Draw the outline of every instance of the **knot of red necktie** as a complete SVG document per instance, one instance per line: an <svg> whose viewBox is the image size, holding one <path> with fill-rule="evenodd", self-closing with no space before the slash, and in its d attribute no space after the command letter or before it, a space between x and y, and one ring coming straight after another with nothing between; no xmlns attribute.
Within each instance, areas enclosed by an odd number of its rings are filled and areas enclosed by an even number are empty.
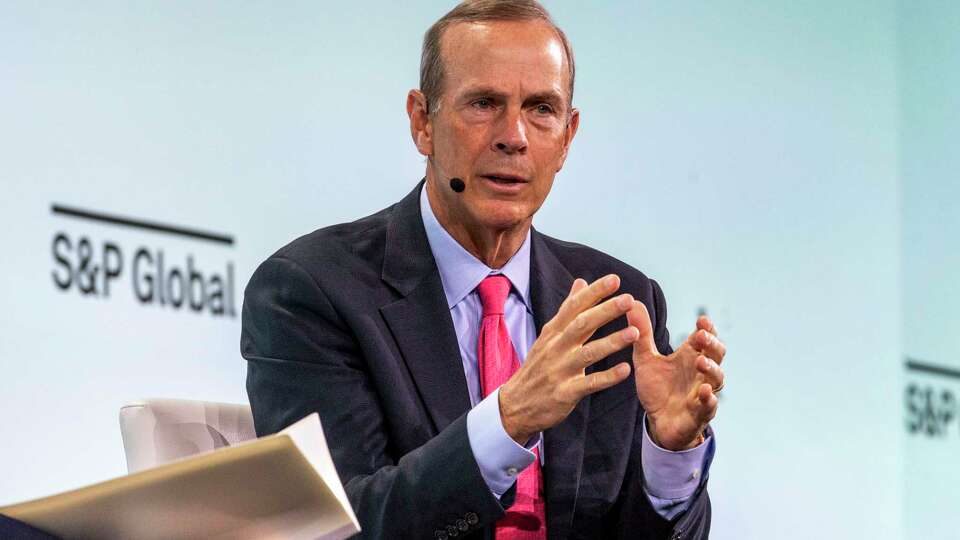
<svg viewBox="0 0 960 540"><path fill-rule="evenodd" d="M483 308L482 316L485 317L492 315L503 315L505 302L510 291L511 285L509 279L502 274L487 276L477 287L477 291L480 297Z"/></svg>

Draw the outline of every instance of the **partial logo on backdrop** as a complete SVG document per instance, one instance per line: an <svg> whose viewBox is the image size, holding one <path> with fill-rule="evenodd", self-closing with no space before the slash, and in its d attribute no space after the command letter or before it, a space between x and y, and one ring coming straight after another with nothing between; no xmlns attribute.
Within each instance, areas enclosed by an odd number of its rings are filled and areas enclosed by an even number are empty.
<svg viewBox="0 0 960 540"><path fill-rule="evenodd" d="M233 235L206 231L133 217L116 215L99 211L52 204L51 211L54 216L63 219L64 226L54 233L51 244L53 268L51 272L53 285L61 291L89 298L108 299L130 294L141 306L231 318L236 317L236 303L234 265L228 254L234 245ZM135 243L121 243L106 235L70 232L67 225L80 220L143 233L143 240ZM164 245L163 238L179 238L214 249L202 249L203 259L195 254L199 251Z"/></svg>
<svg viewBox="0 0 960 540"><path fill-rule="evenodd" d="M960 405L957 398L957 391L960 387L960 369L953 368L913 358L907 358L905 364L908 374L908 381L905 388L904 401L906 420L906 429L909 434L932 439L953 439L960 436Z"/></svg>

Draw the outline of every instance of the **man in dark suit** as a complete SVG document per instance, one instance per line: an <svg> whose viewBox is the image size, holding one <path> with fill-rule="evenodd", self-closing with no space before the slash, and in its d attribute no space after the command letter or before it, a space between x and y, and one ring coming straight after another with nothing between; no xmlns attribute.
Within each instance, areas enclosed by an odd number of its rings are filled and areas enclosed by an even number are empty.
<svg viewBox="0 0 960 540"><path fill-rule="evenodd" d="M553 239L532 229L532 216L543 203L579 125L579 112L572 107L574 64L569 42L536 1L481 0L465 2L439 20L425 36L420 89L409 92L407 106L414 143L427 160L426 178L401 202L364 219L315 231L285 246L260 266L245 290L241 350L248 363L248 392L259 435L275 432L312 412L318 411L339 473L366 538L490 538L495 540L589 538L707 538L711 516L705 481L715 445L708 423L716 413L725 348L706 317L676 353L670 348L664 297L657 283L626 264L588 247Z"/></svg>

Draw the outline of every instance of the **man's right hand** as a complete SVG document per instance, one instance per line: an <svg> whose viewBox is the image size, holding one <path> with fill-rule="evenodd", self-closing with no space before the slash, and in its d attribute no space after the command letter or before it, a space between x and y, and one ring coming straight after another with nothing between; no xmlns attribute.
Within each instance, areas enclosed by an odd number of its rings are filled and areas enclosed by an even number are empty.
<svg viewBox="0 0 960 540"><path fill-rule="evenodd" d="M628 294L619 295L597 305L600 300L616 292L620 285L620 277L610 274L588 285L585 280L577 278L555 317L546 324L528 353L524 363L500 389L499 402L501 417L504 429L518 444L525 445L533 435L556 425L566 418L581 399L591 394L611 387L625 380L630 374L630 366L624 362L600 372L584 374L587 367L632 344L639 338L639 330L632 325L600 339L585 343L599 327L627 313L633 307L633 297Z"/></svg>

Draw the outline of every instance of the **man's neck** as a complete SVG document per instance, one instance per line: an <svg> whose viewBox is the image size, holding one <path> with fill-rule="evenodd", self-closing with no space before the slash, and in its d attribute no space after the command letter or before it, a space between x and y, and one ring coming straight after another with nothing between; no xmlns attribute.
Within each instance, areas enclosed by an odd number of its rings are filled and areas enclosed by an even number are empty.
<svg viewBox="0 0 960 540"><path fill-rule="evenodd" d="M440 225L465 249L479 260L491 268L498 269L504 266L521 247L533 220L527 220L512 228L500 229L493 229L470 223L466 216L452 216L450 210L440 199L440 195L434 192L434 182L427 181L425 188L431 208Z"/></svg>

